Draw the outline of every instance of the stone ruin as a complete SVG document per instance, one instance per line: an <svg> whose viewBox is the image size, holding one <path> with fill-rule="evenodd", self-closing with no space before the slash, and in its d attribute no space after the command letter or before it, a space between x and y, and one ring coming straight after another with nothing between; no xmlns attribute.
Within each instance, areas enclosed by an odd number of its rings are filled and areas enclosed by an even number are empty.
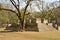
<svg viewBox="0 0 60 40"><path fill-rule="evenodd" d="M31 15L29 15L31 16L27 15L25 20L24 21L25 26L24 24L24 30L28 31L32 31L39 32L38 28L38 24L36 22L36 18L33 17L32 19ZM6 28L7 30L8 28L8 30L12 28L13 31L17 31L18 30L20 25L16 24L12 24L12 26Z"/></svg>
<svg viewBox="0 0 60 40"><path fill-rule="evenodd" d="M13 32L15 31L16 32L20 31L20 25L15 23L8 25L5 30L7 30Z"/></svg>
<svg viewBox="0 0 60 40"><path fill-rule="evenodd" d="M25 31L32 31L39 32L38 28L38 24L36 23L36 19L35 18L31 18L30 20L30 18L26 18L25 23ZM11 24L11 26L6 27L5 31L6 30L15 31L18 31L20 26L19 24L13 23L15 24Z"/></svg>
<svg viewBox="0 0 60 40"><path fill-rule="evenodd" d="M36 18L30 18L32 19L27 18L25 23L25 27L26 31L34 31L38 32L39 30L38 31L38 26L36 22Z"/></svg>

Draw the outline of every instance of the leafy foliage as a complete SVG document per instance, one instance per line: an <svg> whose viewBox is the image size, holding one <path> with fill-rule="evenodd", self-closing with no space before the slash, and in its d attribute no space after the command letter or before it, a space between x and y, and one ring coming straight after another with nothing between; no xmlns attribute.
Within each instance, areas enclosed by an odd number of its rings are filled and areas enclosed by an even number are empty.
<svg viewBox="0 0 60 40"><path fill-rule="evenodd" d="M17 23L18 22L18 18L17 17L14 13L6 11L2 11L4 10L0 11L0 23L8 23L6 22L13 23Z"/></svg>

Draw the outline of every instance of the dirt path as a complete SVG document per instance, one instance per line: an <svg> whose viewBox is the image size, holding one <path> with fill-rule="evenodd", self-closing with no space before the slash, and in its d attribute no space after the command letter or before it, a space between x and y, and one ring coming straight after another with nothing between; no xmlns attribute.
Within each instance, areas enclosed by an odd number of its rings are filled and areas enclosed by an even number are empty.
<svg viewBox="0 0 60 40"><path fill-rule="evenodd" d="M51 24L47 25L45 23L41 23L41 21L37 19L38 26L39 30L39 32L44 31L51 31L55 30L57 29L53 28Z"/></svg>

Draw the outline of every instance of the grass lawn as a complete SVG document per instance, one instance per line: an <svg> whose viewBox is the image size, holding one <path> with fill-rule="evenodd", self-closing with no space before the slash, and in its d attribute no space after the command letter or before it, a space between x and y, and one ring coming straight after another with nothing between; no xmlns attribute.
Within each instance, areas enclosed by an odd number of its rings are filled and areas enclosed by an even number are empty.
<svg viewBox="0 0 60 40"><path fill-rule="evenodd" d="M60 40L60 31L51 31L47 32L12 32L0 33L0 40Z"/></svg>

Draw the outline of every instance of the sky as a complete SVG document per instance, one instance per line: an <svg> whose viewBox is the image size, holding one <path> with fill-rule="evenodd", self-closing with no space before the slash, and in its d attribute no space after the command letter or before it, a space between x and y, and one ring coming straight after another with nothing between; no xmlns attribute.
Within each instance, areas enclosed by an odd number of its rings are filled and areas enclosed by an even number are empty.
<svg viewBox="0 0 60 40"><path fill-rule="evenodd" d="M46 4L47 3L50 3L56 1L60 1L58 0L44 0ZM21 0L20 4L22 9L25 5L26 4L22 2L22 0ZM3 3L4 0L0 0L0 3ZM8 1L7 3L9 3Z"/></svg>
<svg viewBox="0 0 60 40"><path fill-rule="evenodd" d="M51 2L58 1L60 0L45 0L45 2Z"/></svg>
<svg viewBox="0 0 60 40"><path fill-rule="evenodd" d="M43 0L47 3L50 3L56 1L60 1L58 0ZM25 3L21 2L23 1L21 0L20 4L23 8L25 5ZM5 0L0 0L0 3L3 3L4 1ZM7 3L9 3L8 1Z"/></svg>
<svg viewBox="0 0 60 40"><path fill-rule="evenodd" d="M52 2L57 1L59 0L43 0L46 2ZM1 3L3 0L0 0Z"/></svg>
<svg viewBox="0 0 60 40"><path fill-rule="evenodd" d="M47 3L50 3L56 1L60 1L58 0L44 0L46 4ZM23 5L22 7L24 7L24 5L26 3L22 3L21 1L21 5Z"/></svg>

